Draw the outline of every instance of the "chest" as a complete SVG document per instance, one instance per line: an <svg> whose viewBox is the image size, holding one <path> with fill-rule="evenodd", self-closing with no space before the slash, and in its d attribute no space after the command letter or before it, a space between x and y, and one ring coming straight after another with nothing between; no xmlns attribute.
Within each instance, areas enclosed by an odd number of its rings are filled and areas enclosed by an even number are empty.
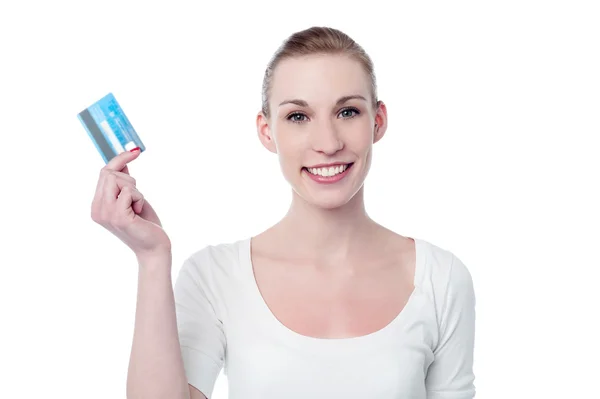
<svg viewBox="0 0 600 399"><path fill-rule="evenodd" d="M332 325L327 320L323 321L320 328L311 329L301 324L291 324L288 320L317 320L308 316L287 319L287 326L301 331L302 335L293 334L272 326L264 319L261 312L236 313L236 324L228 335L228 346L226 372L230 385L230 398L258 399L280 398L297 399L309 397L315 399L346 398L350 399L371 397L381 399L419 398L425 399L425 381L427 369L433 360L429 336L430 323L422 315L426 313L424 296L418 294L411 299L404 318L383 334L368 335L353 339L313 339L303 336L312 333L316 336L336 335L341 336L360 335L365 329L340 328L322 327ZM310 308L298 312L314 313ZM341 332L337 334L331 334L331 330Z"/></svg>
<svg viewBox="0 0 600 399"><path fill-rule="evenodd" d="M339 398L360 399L364 398L395 399L407 398L420 399L426 398L425 379L425 370L430 360L426 352L413 350L390 351L359 357L346 357L339 355L334 359L321 356L319 361L315 361L317 354L303 354L280 350L276 351L270 350L251 351L251 355L245 352L239 355L234 347L227 379L237 382L230 385L231 398L258 398L263 399L280 398L299 399L303 398L324 399Z"/></svg>
<svg viewBox="0 0 600 399"><path fill-rule="evenodd" d="M320 271L310 267L284 267L272 263L265 259L258 259L255 263L254 275L262 298L275 318L287 328L301 335L319 338L348 338L366 335L382 329L394 320L404 309L414 289L412 277L405 267L398 265L354 273L345 273L326 271Z"/></svg>

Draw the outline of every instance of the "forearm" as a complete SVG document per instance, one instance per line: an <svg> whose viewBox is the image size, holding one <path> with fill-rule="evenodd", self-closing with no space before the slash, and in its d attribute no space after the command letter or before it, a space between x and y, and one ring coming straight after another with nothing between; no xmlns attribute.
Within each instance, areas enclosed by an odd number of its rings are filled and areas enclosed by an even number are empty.
<svg viewBox="0 0 600 399"><path fill-rule="evenodd" d="M170 254L139 260L138 289L134 333L127 380L127 399L160 399L164 398L175 399L189 399L189 390L179 344L171 272L171 258Z"/></svg>

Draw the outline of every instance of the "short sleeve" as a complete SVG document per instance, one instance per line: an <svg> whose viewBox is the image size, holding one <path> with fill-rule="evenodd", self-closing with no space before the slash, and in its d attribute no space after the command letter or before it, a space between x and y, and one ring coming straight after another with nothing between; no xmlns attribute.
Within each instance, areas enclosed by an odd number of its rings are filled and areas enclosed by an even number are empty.
<svg viewBox="0 0 600 399"><path fill-rule="evenodd" d="M211 276L211 265L208 256L204 262L199 253L185 261L180 270L174 286L174 293L178 331L183 361L188 383L202 392L207 398L211 398L216 381L223 366L226 343L222 320L218 316L214 287Z"/></svg>
<svg viewBox="0 0 600 399"><path fill-rule="evenodd" d="M446 287L442 309L439 321L439 339L434 350L434 359L428 370L426 379L427 399L472 399L475 395L473 364L475 328L475 294L471 276L467 268L456 256L452 255L452 262Z"/></svg>

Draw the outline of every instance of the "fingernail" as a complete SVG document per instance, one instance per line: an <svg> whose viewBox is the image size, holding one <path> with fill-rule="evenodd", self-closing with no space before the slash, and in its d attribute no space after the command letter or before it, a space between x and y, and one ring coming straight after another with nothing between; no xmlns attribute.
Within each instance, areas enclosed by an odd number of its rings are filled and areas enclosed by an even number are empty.
<svg viewBox="0 0 600 399"><path fill-rule="evenodd" d="M139 151L140 149L140 147L136 147L132 149L131 148L130 152Z"/></svg>

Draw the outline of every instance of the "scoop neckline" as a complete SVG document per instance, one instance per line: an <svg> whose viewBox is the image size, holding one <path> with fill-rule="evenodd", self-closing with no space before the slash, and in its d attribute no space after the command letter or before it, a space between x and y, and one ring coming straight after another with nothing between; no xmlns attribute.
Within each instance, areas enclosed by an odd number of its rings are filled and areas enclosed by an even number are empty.
<svg viewBox="0 0 600 399"><path fill-rule="evenodd" d="M402 310L386 325L380 329L370 333L352 337L338 338L330 338L314 337L298 333L281 322L270 309L260 291L254 273L252 258L252 236L242 240L239 250L240 260L248 277L252 300L258 308L261 321L265 323L267 327L277 338L293 345L301 346L305 349L309 348L335 350L347 350L351 348L370 347L376 342L385 341L385 338L396 331L396 327L410 314L413 307L417 305L417 297L421 295L420 281L427 255L426 242L418 238L408 237L413 239L415 244L415 269L413 283L414 288Z"/></svg>

